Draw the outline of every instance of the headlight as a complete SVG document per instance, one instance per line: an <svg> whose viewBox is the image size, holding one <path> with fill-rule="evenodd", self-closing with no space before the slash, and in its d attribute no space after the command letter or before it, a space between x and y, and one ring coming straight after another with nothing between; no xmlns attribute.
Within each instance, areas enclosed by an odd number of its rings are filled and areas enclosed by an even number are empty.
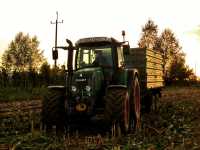
<svg viewBox="0 0 200 150"><path fill-rule="evenodd" d="M76 92L77 90L76 86L72 86L71 88L72 92Z"/></svg>
<svg viewBox="0 0 200 150"><path fill-rule="evenodd" d="M87 92L90 92L91 88L88 84L86 87L85 87Z"/></svg>

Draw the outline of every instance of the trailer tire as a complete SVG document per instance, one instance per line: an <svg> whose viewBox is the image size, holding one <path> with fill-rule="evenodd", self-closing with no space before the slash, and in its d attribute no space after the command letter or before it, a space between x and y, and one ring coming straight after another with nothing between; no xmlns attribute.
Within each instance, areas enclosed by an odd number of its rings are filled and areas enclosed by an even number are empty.
<svg viewBox="0 0 200 150"><path fill-rule="evenodd" d="M112 89L108 89L108 90L105 97L105 118L110 125L113 124L119 125L121 132L125 134L129 131L130 113L129 97L127 89L119 88L110 88Z"/></svg>
<svg viewBox="0 0 200 150"><path fill-rule="evenodd" d="M44 96L42 104L42 119L43 129L46 129L46 132L52 132L52 128L55 124L56 128L56 134L59 135L63 134L65 125L66 125L65 116L65 108L64 104L65 98L63 91L59 91L57 88L57 90L53 89L49 89L47 94L48 95Z"/></svg>

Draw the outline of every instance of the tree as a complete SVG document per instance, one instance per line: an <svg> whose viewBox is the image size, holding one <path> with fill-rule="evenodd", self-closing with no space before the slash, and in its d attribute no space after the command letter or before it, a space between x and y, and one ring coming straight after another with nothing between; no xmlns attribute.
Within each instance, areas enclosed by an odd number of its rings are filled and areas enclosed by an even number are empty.
<svg viewBox="0 0 200 150"><path fill-rule="evenodd" d="M15 37L15 38L9 45L7 51L6 49L2 56L2 63L3 67L11 71L15 71L14 70L19 72L32 70L38 70L45 60L43 56L43 51L42 51L38 48L39 46L39 42L36 36L32 37L31 37L27 34L25 35L21 32L19 32Z"/></svg>
<svg viewBox="0 0 200 150"><path fill-rule="evenodd" d="M8 86L9 82L9 77L8 73L5 68L1 67L0 68L0 87L4 87Z"/></svg>
<svg viewBox="0 0 200 150"><path fill-rule="evenodd" d="M51 70L50 65L46 62L44 63L43 63L40 69L40 72L41 80L44 86L45 85L49 85L50 83L51 78L50 77Z"/></svg>
<svg viewBox="0 0 200 150"><path fill-rule="evenodd" d="M181 52L177 53L179 54L174 55L174 57L171 64L169 68L169 75L171 75L167 78L169 82L173 82L178 81L183 83L183 81L190 80L194 80L194 75L193 70L188 67L190 66L185 65L185 54Z"/></svg>
<svg viewBox="0 0 200 150"><path fill-rule="evenodd" d="M156 43L155 48L156 49L160 50L162 52L163 60L164 76L165 77L169 76L169 69L171 65L174 60L180 57L182 57L180 52L182 48L181 47L179 44L179 42L176 38L173 32L169 29L165 29L157 39Z"/></svg>
<svg viewBox="0 0 200 150"><path fill-rule="evenodd" d="M139 47L142 48L149 48L151 49L155 47L157 38L158 30L157 25L155 25L155 24L152 20L148 20L148 21L142 29L142 34L141 38L138 43Z"/></svg>

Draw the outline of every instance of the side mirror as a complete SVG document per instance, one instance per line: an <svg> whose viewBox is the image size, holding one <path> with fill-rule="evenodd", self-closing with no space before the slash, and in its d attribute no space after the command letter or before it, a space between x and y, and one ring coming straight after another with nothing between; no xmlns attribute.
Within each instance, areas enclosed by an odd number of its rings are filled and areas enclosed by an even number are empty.
<svg viewBox="0 0 200 150"><path fill-rule="evenodd" d="M57 60L58 58L58 51L56 50L52 50L52 52L53 60Z"/></svg>
<svg viewBox="0 0 200 150"><path fill-rule="evenodd" d="M123 45L123 51L124 55L129 55L130 53L130 48L129 44L125 44L127 45Z"/></svg>

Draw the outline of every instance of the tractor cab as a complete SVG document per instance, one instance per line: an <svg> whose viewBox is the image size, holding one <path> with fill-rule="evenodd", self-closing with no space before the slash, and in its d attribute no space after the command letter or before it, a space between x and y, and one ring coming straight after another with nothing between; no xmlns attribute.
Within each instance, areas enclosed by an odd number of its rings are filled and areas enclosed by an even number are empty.
<svg viewBox="0 0 200 150"><path fill-rule="evenodd" d="M113 38L101 37L93 37L91 38L87 38L81 39L76 42L76 48L77 50L75 60L75 70L82 70L86 69L87 70L91 70L88 68L93 68L99 69L103 72L105 79L107 83L112 81L114 76L114 75L118 69L126 67L124 65L123 49L122 42L120 42Z"/></svg>

